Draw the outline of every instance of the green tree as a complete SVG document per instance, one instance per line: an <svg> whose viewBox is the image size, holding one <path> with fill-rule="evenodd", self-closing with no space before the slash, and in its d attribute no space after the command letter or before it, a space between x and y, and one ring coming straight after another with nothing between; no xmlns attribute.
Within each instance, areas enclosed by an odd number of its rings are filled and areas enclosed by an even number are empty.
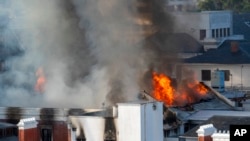
<svg viewBox="0 0 250 141"><path fill-rule="evenodd" d="M248 0L215 0L217 1L213 0L199 0L198 3L198 8L201 10L231 10L235 12L250 12L250 1Z"/></svg>

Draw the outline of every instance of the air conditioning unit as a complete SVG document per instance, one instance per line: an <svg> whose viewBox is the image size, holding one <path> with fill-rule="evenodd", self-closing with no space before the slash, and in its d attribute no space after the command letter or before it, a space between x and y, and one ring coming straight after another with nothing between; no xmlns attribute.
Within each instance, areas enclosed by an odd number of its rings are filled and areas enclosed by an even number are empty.
<svg viewBox="0 0 250 141"><path fill-rule="evenodd" d="M224 92L225 90L225 76L224 71L220 70L214 70L216 71L212 72L211 79L211 84L212 88L218 91L219 92Z"/></svg>

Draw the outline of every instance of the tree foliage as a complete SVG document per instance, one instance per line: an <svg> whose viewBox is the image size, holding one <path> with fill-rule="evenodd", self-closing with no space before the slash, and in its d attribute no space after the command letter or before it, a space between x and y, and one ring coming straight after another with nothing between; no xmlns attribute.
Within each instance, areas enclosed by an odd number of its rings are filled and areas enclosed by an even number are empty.
<svg viewBox="0 0 250 141"><path fill-rule="evenodd" d="M250 1L248 0L199 0L198 5L199 9L202 10L231 10L235 12L250 12Z"/></svg>

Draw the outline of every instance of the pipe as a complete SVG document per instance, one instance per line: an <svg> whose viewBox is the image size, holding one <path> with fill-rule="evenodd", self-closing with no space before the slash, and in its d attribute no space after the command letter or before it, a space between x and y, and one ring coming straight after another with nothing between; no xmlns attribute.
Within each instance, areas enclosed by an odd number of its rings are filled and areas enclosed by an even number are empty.
<svg viewBox="0 0 250 141"><path fill-rule="evenodd" d="M144 90L141 94L143 98L146 98L147 100L154 101L159 101L157 100L153 97L146 91Z"/></svg>
<svg viewBox="0 0 250 141"><path fill-rule="evenodd" d="M211 87L202 82L199 83L202 84L204 86L214 94L218 99L222 100L222 101L233 109L236 110L236 108L233 102L231 101L220 93Z"/></svg>

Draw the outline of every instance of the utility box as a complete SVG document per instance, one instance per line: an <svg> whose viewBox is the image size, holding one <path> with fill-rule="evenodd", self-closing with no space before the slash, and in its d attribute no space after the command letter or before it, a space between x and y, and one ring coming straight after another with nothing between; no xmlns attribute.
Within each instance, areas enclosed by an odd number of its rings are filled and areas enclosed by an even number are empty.
<svg viewBox="0 0 250 141"><path fill-rule="evenodd" d="M118 140L121 141L163 141L163 104L162 102L150 101L136 101L138 102L122 103L118 103Z"/></svg>
<svg viewBox="0 0 250 141"><path fill-rule="evenodd" d="M225 90L225 76L224 71L220 70L214 70L216 71L212 72L211 79L211 84L212 88L218 91L219 92L224 92Z"/></svg>

